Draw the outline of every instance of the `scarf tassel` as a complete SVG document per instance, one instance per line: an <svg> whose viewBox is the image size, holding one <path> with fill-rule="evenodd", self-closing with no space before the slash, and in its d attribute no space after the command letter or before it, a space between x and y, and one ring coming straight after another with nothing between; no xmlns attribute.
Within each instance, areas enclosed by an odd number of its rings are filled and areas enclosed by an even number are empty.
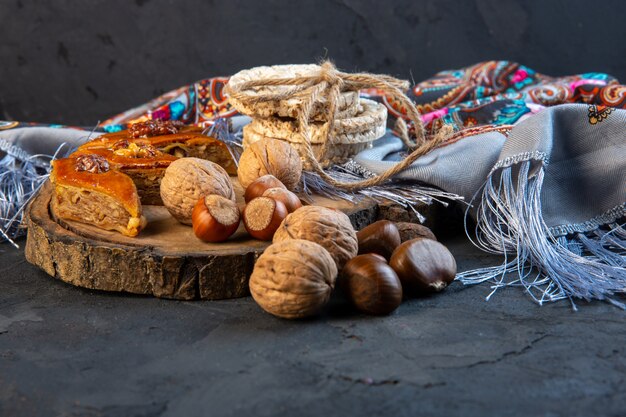
<svg viewBox="0 0 626 417"><path fill-rule="evenodd" d="M595 229L584 233L580 232L558 237L552 233L542 217L541 196L545 166L533 160L527 160L492 172L485 185L477 214L476 246L491 253L504 254L505 260L501 266L476 269L458 274L456 279L467 285L491 281L493 290L487 300L500 288L508 286L521 286L540 305L547 301L569 299L576 311L575 299L606 301L622 309L626 309L626 304L617 298L626 292L626 229L615 222L623 215L626 207L618 207L610 212L615 218L604 226L598 222Z"/></svg>

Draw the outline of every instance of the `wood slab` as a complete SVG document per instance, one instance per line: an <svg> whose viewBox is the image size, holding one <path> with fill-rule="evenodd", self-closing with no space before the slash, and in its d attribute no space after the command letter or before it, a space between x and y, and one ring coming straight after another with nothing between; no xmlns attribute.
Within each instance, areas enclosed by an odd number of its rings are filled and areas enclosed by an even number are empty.
<svg viewBox="0 0 626 417"><path fill-rule="evenodd" d="M144 206L144 214L149 222L147 227L134 239L115 232L102 230L86 224L56 218L49 207L54 188L47 182L29 206L27 213L28 234L25 251L26 259L52 276L76 286L99 290L123 292L183 300L206 299L210 300L242 297L248 295L248 280L256 260L270 243L249 238L242 226L231 239L224 243L212 244L201 242L194 235L191 227L180 224L161 206ZM343 200L332 200L321 197L313 197L314 204L339 209L349 215L354 226L358 229L376 220L379 213L378 205L370 200L364 200L356 205ZM235 188L239 197L243 194L239 185L234 178Z"/></svg>

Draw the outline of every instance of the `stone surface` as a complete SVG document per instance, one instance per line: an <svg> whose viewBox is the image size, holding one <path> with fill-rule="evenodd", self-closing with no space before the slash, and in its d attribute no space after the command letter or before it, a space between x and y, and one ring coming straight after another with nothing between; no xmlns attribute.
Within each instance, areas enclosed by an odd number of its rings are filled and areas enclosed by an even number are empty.
<svg viewBox="0 0 626 417"><path fill-rule="evenodd" d="M2 244L0 259L0 416L142 416L310 416L339 415L398 416L623 416L626 409L626 340L625 313L603 303L579 304L580 312L573 312L567 301L538 307L518 289L501 290L488 303L484 299L490 292L489 286L463 287L456 282L444 293L428 298L405 301L393 315L379 319L355 313L342 300L335 297L328 312L316 319L299 322L277 319L263 312L250 298L222 301L184 302L83 290L58 281L25 262L23 252ZM498 263L498 259L477 251L461 237L445 240L457 258L460 270Z"/></svg>

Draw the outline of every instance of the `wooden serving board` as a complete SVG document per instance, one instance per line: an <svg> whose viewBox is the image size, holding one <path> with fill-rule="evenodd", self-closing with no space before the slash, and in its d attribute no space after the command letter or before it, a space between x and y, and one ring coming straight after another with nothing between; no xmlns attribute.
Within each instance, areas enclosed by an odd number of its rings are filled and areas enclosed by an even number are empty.
<svg viewBox="0 0 626 417"><path fill-rule="evenodd" d="M149 224L136 238L127 237L115 232L107 231L82 223L55 218L50 208L50 203L53 191L51 184L46 183L29 206L27 213L28 234L25 251L26 259L50 275L73 285L93 289L150 295L181 300L234 298L248 295L248 280L256 260L270 243L251 239L242 226L231 239L224 243L210 244L202 242L195 237L191 227L180 224L161 206L144 206L144 212ZM377 220L379 212L377 204L370 200L365 200L356 205L343 200L332 200L321 197L313 197L313 204L339 209L347 213L357 229ZM233 177L237 195L243 195L241 188Z"/></svg>

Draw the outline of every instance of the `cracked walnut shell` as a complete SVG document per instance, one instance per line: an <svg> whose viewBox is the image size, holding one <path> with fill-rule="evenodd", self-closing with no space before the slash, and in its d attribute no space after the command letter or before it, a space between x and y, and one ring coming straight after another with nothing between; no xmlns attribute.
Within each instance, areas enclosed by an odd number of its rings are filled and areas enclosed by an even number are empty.
<svg viewBox="0 0 626 417"><path fill-rule="evenodd" d="M268 174L271 174L284 184L287 189L293 191L300 182L302 171L302 162L297 152L292 146L285 142L276 139L264 138L253 143L245 149L240 158L238 170L238 177L241 185L245 189L258 178Z"/></svg>
<svg viewBox="0 0 626 417"><path fill-rule="evenodd" d="M358 241L356 233L347 215L340 211L318 206L304 206L289 214L283 221L274 235L273 242L278 242L290 239L303 239L318 243L328 251L334 260L340 271L346 262L356 256L358 252Z"/></svg>
<svg viewBox="0 0 626 417"><path fill-rule="evenodd" d="M172 216L184 224L191 225L193 208L199 199L211 194L220 195L235 202L235 193L229 176L223 168L217 164L210 161L197 158L182 158L173 162L166 170L160 186L160 194L164 204Z"/></svg>
<svg viewBox="0 0 626 417"><path fill-rule="evenodd" d="M337 276L337 269L333 260L328 252L322 247L316 243L304 240L289 240L276 243L268 247L257 261L250 279L250 291L255 301L267 312L279 317L292 319L308 317L317 314L328 301Z"/></svg>

